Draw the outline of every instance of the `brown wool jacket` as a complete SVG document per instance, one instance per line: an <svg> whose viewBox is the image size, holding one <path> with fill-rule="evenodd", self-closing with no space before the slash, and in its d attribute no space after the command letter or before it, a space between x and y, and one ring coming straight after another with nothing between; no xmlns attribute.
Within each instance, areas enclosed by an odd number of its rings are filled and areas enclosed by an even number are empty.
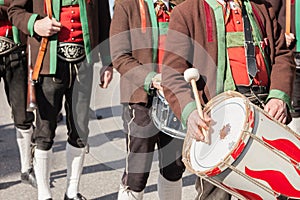
<svg viewBox="0 0 300 200"><path fill-rule="evenodd" d="M219 66L218 65L218 44L215 15L213 9L205 2L214 0L187 0L174 9L170 22L168 36L166 43L167 50L165 54L163 63L164 65L162 72L162 84L165 96L175 114L185 124L189 115L195 108L194 98L190 86L184 79L182 75L187 68L194 67L200 70L201 77L197 84L199 93L202 103L205 103L217 94L216 89L217 75ZM260 31L264 38L267 38L268 44L266 56L269 61L271 69L270 82L270 92L269 97L276 97L284 100L289 104L291 93L295 67L291 60L292 52L286 49L284 35L276 20L274 12L267 6L263 0L250 0L252 6L255 10L260 19L254 18L257 24L262 23L259 27Z"/></svg>
<svg viewBox="0 0 300 200"><path fill-rule="evenodd" d="M121 103L139 103L148 101L147 93L144 89L144 82L149 73L153 72L152 55L152 43L151 37L152 33L150 29L147 29L146 33L142 33L141 28L139 0L122 0L115 5L114 13L111 25L110 34L111 51L113 67L120 73L121 77L120 89L121 93ZM145 3L146 26L151 27L148 8Z"/></svg>
<svg viewBox="0 0 300 200"><path fill-rule="evenodd" d="M142 27L140 9L139 0L120 0L115 4L114 13L111 25L110 34L110 43L113 66L121 75L120 85L121 97L121 103L148 103L148 95L151 79L155 74L156 63L152 60L153 52L153 32L152 25L150 21L150 17L148 4L144 1L145 14L146 20L146 27L145 32L142 31ZM182 0L178 1L171 1L175 4L182 2Z"/></svg>
<svg viewBox="0 0 300 200"><path fill-rule="evenodd" d="M41 37L34 33L33 26L36 19L40 19L46 16L43 0L20 0L16 1L13 1L8 9L9 18L15 26L27 35L29 34L28 41L31 46L32 54L32 62L35 63L39 48ZM82 15L86 16L87 23L82 22L82 27L84 32L84 37L88 38L85 43L86 54L90 50L97 53L94 48L104 40L108 39L109 33L109 28L111 19L110 17L108 0L101 1L95 0L83 0L86 7L85 13L80 13L82 21ZM55 35L49 39L54 42L49 42L47 48L44 60L42 65L41 74L54 74L56 70L56 62L51 62L56 59L56 53L49 53L55 49L56 49L57 41ZM106 43L101 52L101 58L105 66L111 64L110 60L108 43ZM52 5L54 17L58 20L60 11L59 6L63 0L52 0ZM97 55L91 55L91 62L97 62ZM53 64L50 66L50 62Z"/></svg>
<svg viewBox="0 0 300 200"><path fill-rule="evenodd" d="M286 0L266 0L269 2L273 9L278 20L278 22L281 26L284 31L285 31L286 25L285 27L286 21ZM295 1L291 1L291 28L290 32L295 34ZM295 47L295 42L293 42L289 48L292 49L296 48Z"/></svg>

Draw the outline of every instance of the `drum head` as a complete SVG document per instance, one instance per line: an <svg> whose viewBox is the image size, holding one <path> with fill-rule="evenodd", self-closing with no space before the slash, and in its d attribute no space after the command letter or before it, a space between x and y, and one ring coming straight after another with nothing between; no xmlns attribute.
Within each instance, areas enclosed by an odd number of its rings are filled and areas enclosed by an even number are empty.
<svg viewBox="0 0 300 200"><path fill-rule="evenodd" d="M197 171L201 172L209 170L217 166L221 161L226 159L230 154L236 146L241 137L241 135L243 132L247 118L247 109L245 105L245 99L238 97L233 97L211 105L208 112L212 120L210 127L209 133L211 137L211 143L207 144L193 140L190 151L190 160L192 168Z"/></svg>

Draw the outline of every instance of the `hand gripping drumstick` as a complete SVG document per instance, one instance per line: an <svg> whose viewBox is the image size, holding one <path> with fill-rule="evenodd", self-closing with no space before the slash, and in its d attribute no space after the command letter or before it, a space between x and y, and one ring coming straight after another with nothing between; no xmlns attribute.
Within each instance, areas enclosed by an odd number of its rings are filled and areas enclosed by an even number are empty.
<svg viewBox="0 0 300 200"><path fill-rule="evenodd" d="M192 88L194 96L196 103L197 110L199 115L201 119L204 119L204 117L201 104L200 101L199 94L197 89L196 82L200 77L198 70L199 69L194 68L190 68L186 70L185 69L184 76L184 80L185 78L186 82L191 83ZM205 137L204 142L208 144L210 144L209 136L207 131L203 128L202 129L202 133L203 133Z"/></svg>

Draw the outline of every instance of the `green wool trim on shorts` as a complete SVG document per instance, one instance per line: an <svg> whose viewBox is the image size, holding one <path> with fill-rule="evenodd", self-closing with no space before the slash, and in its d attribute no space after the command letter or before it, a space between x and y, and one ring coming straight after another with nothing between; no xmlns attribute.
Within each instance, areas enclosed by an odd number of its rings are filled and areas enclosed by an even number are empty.
<svg viewBox="0 0 300 200"><path fill-rule="evenodd" d="M152 62L155 63L157 62L158 43L158 39L159 33L157 19L156 12L155 12L153 0L145 0L148 6L150 17L151 24L152 30ZM152 69L155 70L156 72L156 69Z"/></svg>
<svg viewBox="0 0 300 200"><path fill-rule="evenodd" d="M290 97L284 92L280 90L275 89L271 89L273 90L270 90L268 97L266 100L266 102L272 98L280 99L284 101L288 106L290 110L292 110L291 101Z"/></svg>
<svg viewBox="0 0 300 200"><path fill-rule="evenodd" d="M153 71L149 73L146 77L144 83L144 89L149 95L150 93L149 92L152 81L152 79L157 73Z"/></svg>
<svg viewBox="0 0 300 200"><path fill-rule="evenodd" d="M32 14L29 19L28 21L27 28L30 36L32 37L34 34L34 24L38 16L38 14Z"/></svg>
<svg viewBox="0 0 300 200"><path fill-rule="evenodd" d="M223 11L223 7L215 0L206 0L206 1L213 10L215 18L217 31L218 56L217 61L217 71L216 94L221 94L224 90L224 83L226 64L226 50L227 52L225 40L226 42L226 40L224 16Z"/></svg>
<svg viewBox="0 0 300 200"><path fill-rule="evenodd" d="M184 130L185 129L187 128L187 121L189 116L193 111L197 109L196 103L197 102L193 101L189 103L188 103L183 110L181 116L181 122Z"/></svg>

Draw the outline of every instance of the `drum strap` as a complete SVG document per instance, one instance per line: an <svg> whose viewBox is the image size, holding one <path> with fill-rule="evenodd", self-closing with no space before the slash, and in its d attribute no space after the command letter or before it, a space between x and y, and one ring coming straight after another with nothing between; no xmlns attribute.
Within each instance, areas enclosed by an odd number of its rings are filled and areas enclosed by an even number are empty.
<svg viewBox="0 0 300 200"><path fill-rule="evenodd" d="M254 77L255 77L258 70L257 69L255 55L255 45L254 43L252 34L250 21L247 14L245 6L242 6L242 11L244 26L244 30L245 44L244 42L245 49L246 61L248 70L248 74L251 81Z"/></svg>

